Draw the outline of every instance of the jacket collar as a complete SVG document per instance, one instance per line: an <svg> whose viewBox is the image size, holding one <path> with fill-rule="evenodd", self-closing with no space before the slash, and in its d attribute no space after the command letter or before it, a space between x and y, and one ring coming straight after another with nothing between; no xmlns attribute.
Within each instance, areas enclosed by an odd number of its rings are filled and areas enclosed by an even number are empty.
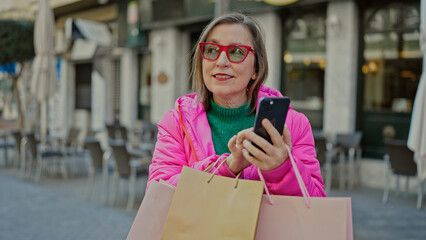
<svg viewBox="0 0 426 240"><path fill-rule="evenodd" d="M179 98L178 99L175 104L175 109L177 109L179 104L180 105L182 113L187 120L191 121L203 114L205 114L205 110L203 105L201 102L197 102L196 95L197 97L196 93L192 93L187 95L186 95ZM262 85L260 89L258 94L257 105L259 104L259 100L263 97L281 97L283 96L279 91L266 86Z"/></svg>

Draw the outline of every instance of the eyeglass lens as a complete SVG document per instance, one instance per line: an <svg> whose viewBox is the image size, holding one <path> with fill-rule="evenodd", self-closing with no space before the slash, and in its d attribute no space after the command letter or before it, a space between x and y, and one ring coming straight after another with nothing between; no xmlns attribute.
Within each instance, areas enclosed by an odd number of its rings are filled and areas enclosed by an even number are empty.
<svg viewBox="0 0 426 240"><path fill-rule="evenodd" d="M229 60L233 62L242 62L248 53L247 49L240 47L236 46L232 46L227 49L227 55ZM204 57L208 59L213 60L217 59L222 50L221 47L214 45L210 44L206 44L203 48L203 53Z"/></svg>

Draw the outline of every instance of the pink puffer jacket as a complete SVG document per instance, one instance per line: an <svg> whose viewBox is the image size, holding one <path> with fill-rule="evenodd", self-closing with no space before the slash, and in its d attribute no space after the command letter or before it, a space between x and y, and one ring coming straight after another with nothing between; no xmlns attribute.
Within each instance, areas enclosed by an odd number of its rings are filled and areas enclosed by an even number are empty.
<svg viewBox="0 0 426 240"><path fill-rule="evenodd" d="M150 181L162 179L167 181L176 186L180 176L182 166L188 166L196 169L203 170L221 156L216 155L211 135L211 131L203 105L195 101L196 94L192 93L179 98L176 102L174 109L165 113L158 125L158 136L154 154L149 170L148 187ZM319 164L316 155L311 127L307 118L302 114L290 108L286 120L286 124L291 135L292 147L292 154L306 186L311 196L325 196L324 185L320 172ZM280 167L270 171L262 171L267 186L271 194L284 195L302 196L291 163L288 158ZM257 169L253 164L242 172L245 179L259 180ZM270 88L262 86L259 92L259 98L269 96L282 96L280 92ZM235 177L226 164L222 165L216 174L224 176Z"/></svg>

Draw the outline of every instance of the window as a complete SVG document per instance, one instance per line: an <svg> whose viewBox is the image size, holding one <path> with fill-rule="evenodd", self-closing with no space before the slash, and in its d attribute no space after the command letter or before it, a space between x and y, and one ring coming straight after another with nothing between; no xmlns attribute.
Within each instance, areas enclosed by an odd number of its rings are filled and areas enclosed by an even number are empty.
<svg viewBox="0 0 426 240"><path fill-rule="evenodd" d="M75 74L76 72L75 79L76 88L75 107L77 109L85 109L90 111L91 109L91 81L92 67L92 63L83 63L81 64L76 64L75 67Z"/></svg>
<svg viewBox="0 0 426 240"><path fill-rule="evenodd" d="M114 60L113 63L113 110L114 118L118 118L118 117L120 114L120 94L121 88L120 77L121 73L120 60Z"/></svg>
<svg viewBox="0 0 426 240"><path fill-rule="evenodd" d="M324 70L326 65L325 54L325 34L326 36L325 25L326 12L324 8L323 11L316 12L308 11L301 11L311 13L304 13L290 17L286 22L284 32L285 39L283 56L284 66L284 82L282 90L283 94L289 96L293 108L305 114L309 119L313 128L322 128L323 122L324 77Z"/></svg>
<svg viewBox="0 0 426 240"><path fill-rule="evenodd" d="M422 54L419 48L419 28L420 16L418 4L414 5L398 3L393 3L384 8L376 10L372 9L366 12L364 41L365 45L364 54L364 64L361 69L364 75L364 87L363 110L388 110L394 112L411 112L413 102L422 69Z"/></svg>
<svg viewBox="0 0 426 240"><path fill-rule="evenodd" d="M383 143L384 136L404 140L408 139L412 108L422 69L422 56L419 46L419 35L420 9L418 0L405 0L403 1L392 1L368 2L364 10L362 26L364 30L363 39L363 62L361 66L361 81L362 89L359 102L361 111L358 125L358 129L364 132L362 142L364 156L381 159L385 151Z"/></svg>

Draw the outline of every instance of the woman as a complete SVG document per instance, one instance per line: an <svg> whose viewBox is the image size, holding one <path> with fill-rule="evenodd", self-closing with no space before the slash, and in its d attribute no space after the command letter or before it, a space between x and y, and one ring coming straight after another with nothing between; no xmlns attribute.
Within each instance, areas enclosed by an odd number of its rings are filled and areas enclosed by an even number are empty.
<svg viewBox="0 0 426 240"><path fill-rule="evenodd" d="M284 133L279 133L267 119L261 122L273 140L273 145L252 132L257 102L262 97L277 97L282 96L279 91L263 86L268 71L268 67L263 37L258 24L250 17L241 14L233 13L214 19L202 32L194 55L192 76L194 93L181 97L176 101L175 108L165 113L158 125L158 139L149 172L149 181L163 179L174 185L178 182L182 166L188 166L196 169L203 170L220 157L226 157L226 164L222 164L217 174L234 178L240 170L244 179L259 180L257 168L261 170L270 194L302 196L288 156L287 145L291 150L299 170L311 196L325 196L324 186L315 152L311 127L307 118L302 114L289 108ZM265 152L258 150L253 144L260 146Z"/></svg>

